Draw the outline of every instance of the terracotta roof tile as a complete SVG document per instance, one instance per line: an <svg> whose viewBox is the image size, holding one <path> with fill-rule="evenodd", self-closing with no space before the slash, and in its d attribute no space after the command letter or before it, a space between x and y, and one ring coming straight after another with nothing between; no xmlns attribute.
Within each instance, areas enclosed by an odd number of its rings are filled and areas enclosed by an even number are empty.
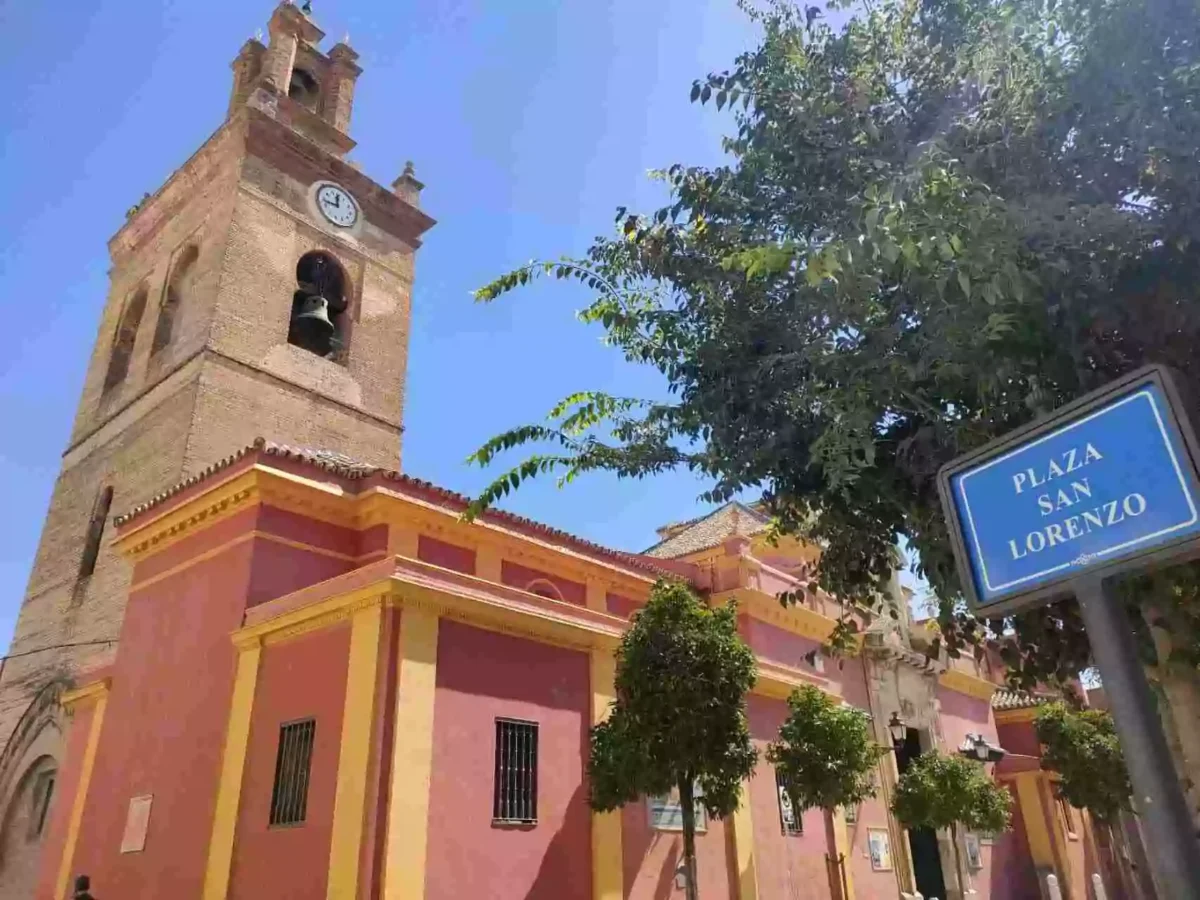
<svg viewBox="0 0 1200 900"><path fill-rule="evenodd" d="M770 518L747 505L737 501L733 501L709 513L685 523L666 527L671 530L667 538L645 551L646 555L659 558L676 558L718 545L730 537L736 535L750 536L762 532L770 522Z"/></svg>
<svg viewBox="0 0 1200 900"><path fill-rule="evenodd" d="M1012 710L1034 708L1051 702L1056 698L1046 695L1034 694L1006 689L1001 689L994 692L992 699L992 709L997 710Z"/></svg>
<svg viewBox="0 0 1200 900"><path fill-rule="evenodd" d="M337 451L295 447L273 443L259 437L254 443L210 465L200 472L170 487L114 519L116 526L123 526L185 490L209 478L254 453L290 460L314 467L346 480L355 481L375 477L432 495L452 508L465 511L471 498L426 481L362 462ZM659 577L679 578L678 574L641 555L612 549L522 516L492 508L481 517L501 522L536 535Z"/></svg>

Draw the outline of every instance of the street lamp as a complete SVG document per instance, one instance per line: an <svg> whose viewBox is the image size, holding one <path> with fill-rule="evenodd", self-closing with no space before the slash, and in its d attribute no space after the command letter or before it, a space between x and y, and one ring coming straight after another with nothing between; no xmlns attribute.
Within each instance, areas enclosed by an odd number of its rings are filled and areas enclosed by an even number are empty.
<svg viewBox="0 0 1200 900"><path fill-rule="evenodd" d="M893 712L888 722L888 727L892 740L894 749L899 749L905 741L907 734L907 726L905 721L899 717L898 712Z"/></svg>
<svg viewBox="0 0 1200 900"><path fill-rule="evenodd" d="M959 755L985 763L997 763L1007 755L1003 748L993 745L982 734L967 734L963 744L958 751Z"/></svg>

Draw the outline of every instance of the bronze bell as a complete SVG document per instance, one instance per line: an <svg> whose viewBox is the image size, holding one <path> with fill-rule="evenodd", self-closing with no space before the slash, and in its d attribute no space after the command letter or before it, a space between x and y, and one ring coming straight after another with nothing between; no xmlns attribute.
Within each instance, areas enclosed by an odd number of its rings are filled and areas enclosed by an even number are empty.
<svg viewBox="0 0 1200 900"><path fill-rule="evenodd" d="M317 295L306 296L299 310L294 317L294 325L298 328L315 337L326 338L334 331L334 325L328 314L328 301L323 296Z"/></svg>

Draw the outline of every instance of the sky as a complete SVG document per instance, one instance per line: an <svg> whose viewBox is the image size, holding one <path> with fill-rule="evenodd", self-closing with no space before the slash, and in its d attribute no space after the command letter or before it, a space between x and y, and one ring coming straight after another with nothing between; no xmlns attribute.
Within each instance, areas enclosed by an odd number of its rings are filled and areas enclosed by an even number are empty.
<svg viewBox="0 0 1200 900"><path fill-rule="evenodd" d="M663 194L646 172L675 163L709 165L721 161L720 136L733 127L729 115L688 103L692 79L727 66L756 40L753 27L728 0L316 0L312 17L327 34L325 49L347 34L363 68L350 131L359 144L351 155L374 180L389 185L410 158L426 184L421 207L438 221L417 255L402 471L464 493L478 492L496 472L469 468L465 458L484 441L509 426L540 420L557 399L580 389L647 396L663 390L657 373L628 365L574 316L588 298L576 288L554 283L517 292L491 305L475 305L469 292L531 258L583 253L593 236L611 231L617 206L653 211ZM71 424L107 290L107 240L123 222L125 210L164 182L220 124L226 112L233 59L244 41L266 26L272 0L100 0L67 4L0 0L0 31L8 38L0 66L6 88L0 118L0 318L7 325L0 372L0 644L7 647ZM593 475L559 491L551 481L527 486L506 500L506 508L606 545L639 551L655 541L655 526L697 514L704 483L682 473L634 483Z"/></svg>

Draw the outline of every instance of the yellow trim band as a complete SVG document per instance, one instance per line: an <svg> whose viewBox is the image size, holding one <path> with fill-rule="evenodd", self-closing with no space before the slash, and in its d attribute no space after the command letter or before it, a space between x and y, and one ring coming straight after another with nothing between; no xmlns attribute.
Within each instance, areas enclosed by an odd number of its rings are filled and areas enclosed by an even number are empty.
<svg viewBox="0 0 1200 900"><path fill-rule="evenodd" d="M66 711L71 712L78 705L89 699L106 697L111 687L111 678L105 678L84 685L78 688L65 691L60 695L59 703Z"/></svg>
<svg viewBox="0 0 1200 900"><path fill-rule="evenodd" d="M753 825L749 784L743 783L741 801L738 807L730 818L730 824L734 848L735 866L738 889L738 900L758 900L758 890Z"/></svg>
<svg viewBox="0 0 1200 900"><path fill-rule="evenodd" d="M84 753L82 758L79 780L73 801L57 877L55 897L65 897L70 882L73 859L92 775L108 699L108 681L104 680L64 694L62 700L64 705L74 705L90 697L96 698Z"/></svg>
<svg viewBox="0 0 1200 900"><path fill-rule="evenodd" d="M243 645L238 657L209 848L201 900L225 900L228 892L246 754L248 744L261 650L259 642Z"/></svg>
<svg viewBox="0 0 1200 900"><path fill-rule="evenodd" d="M591 818L593 900L620 900L624 897L622 835L622 822L620 809L604 813L593 812ZM591 707L593 724L598 724L609 716L611 704L615 699L615 659L607 650L593 650L590 655Z"/></svg>
<svg viewBox="0 0 1200 900"><path fill-rule="evenodd" d="M401 613L398 668L391 776L382 895L383 900L424 900L430 781L433 751L433 723L436 685L439 620L436 613L418 608L407 608Z"/></svg>
<svg viewBox="0 0 1200 900"><path fill-rule="evenodd" d="M954 692L964 694L980 700L990 701L994 694L1001 686L982 678L950 668L939 676L939 684Z"/></svg>
<svg viewBox="0 0 1200 900"><path fill-rule="evenodd" d="M327 900L353 900L357 897L360 849L363 833L371 739L374 716L374 703L383 611L382 602L377 602L372 606L357 611L352 618L344 713L340 746L330 848Z"/></svg>
<svg viewBox="0 0 1200 900"><path fill-rule="evenodd" d="M852 858L853 849L850 842L843 808L839 807L830 814L830 820L833 831L834 853L843 857L844 875L845 895L841 900L854 900L855 894L854 890Z"/></svg>
<svg viewBox="0 0 1200 900"><path fill-rule="evenodd" d="M1031 722L1035 719L1041 707L1035 707L1001 710L994 710L995 721L997 725Z"/></svg>
<svg viewBox="0 0 1200 900"><path fill-rule="evenodd" d="M1014 779L1025 831L1035 867L1055 869L1055 854L1043 804L1041 799L1040 784L1041 778L1039 772L1023 772L1016 775Z"/></svg>

